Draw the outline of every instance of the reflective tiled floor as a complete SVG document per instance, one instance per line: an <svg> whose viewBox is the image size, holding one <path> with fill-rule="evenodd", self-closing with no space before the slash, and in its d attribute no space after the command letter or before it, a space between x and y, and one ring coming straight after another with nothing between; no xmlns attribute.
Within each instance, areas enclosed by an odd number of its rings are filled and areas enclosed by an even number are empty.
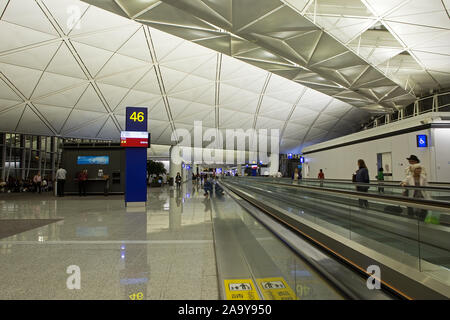
<svg viewBox="0 0 450 320"><path fill-rule="evenodd" d="M34 195L28 194L12 195L0 194L0 220L13 219L57 219L61 220L14 235L0 239L0 299L215 299L219 299L211 220L211 212L207 207L202 190L198 191L190 185L184 185L180 191L172 190L168 187L149 189L147 209L125 208L122 196L104 196L56 198L50 195ZM80 289L68 289L68 280L73 279L73 274L66 272L70 266L78 266L80 271Z"/></svg>

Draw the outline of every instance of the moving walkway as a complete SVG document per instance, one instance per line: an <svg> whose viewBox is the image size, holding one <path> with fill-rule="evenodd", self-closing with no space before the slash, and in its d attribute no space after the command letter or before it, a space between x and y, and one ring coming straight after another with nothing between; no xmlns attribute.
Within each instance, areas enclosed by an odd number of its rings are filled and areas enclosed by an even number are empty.
<svg viewBox="0 0 450 320"><path fill-rule="evenodd" d="M366 279L371 276L368 266L379 266L381 273L380 282L384 290L382 298L431 299L445 299L450 297L450 283L449 270L450 264L449 208L448 203L442 200L418 200L369 193L365 194L347 190L300 185L284 179L274 181L269 178L227 177L219 182L229 194L249 212L258 221L274 232L279 239L290 247L305 261L318 254L317 250L328 257L328 263L320 264L321 259L306 262L317 270L329 282L339 289L343 297L358 299L378 299L382 296L367 296L367 286L355 285L353 280L343 280L343 274L349 274L349 268L360 275L360 279ZM416 214L424 212L438 218L430 222L426 222ZM369 208L359 208L358 199L366 199L369 203ZM311 252L302 252L308 243ZM341 269L338 273L329 272L334 268ZM348 268L345 273L341 268Z"/></svg>

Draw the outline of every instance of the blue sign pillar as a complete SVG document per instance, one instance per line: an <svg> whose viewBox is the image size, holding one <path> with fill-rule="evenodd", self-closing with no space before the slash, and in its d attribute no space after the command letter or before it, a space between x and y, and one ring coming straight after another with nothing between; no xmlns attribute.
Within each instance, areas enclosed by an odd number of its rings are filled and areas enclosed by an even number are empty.
<svg viewBox="0 0 450 320"><path fill-rule="evenodd" d="M125 202L147 202L147 183L146 179L147 169L147 148L143 147L126 147L126 168L125 191ZM137 131L146 132L148 131L147 120L147 108L135 107L126 107L126 131Z"/></svg>

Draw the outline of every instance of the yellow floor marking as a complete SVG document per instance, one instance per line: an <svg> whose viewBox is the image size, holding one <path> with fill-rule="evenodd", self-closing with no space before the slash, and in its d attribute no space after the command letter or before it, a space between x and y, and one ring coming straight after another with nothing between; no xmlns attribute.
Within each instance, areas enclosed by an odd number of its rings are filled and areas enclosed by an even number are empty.
<svg viewBox="0 0 450 320"><path fill-rule="evenodd" d="M227 300L260 300L254 284L251 279L228 279L224 280L226 295Z"/></svg>
<svg viewBox="0 0 450 320"><path fill-rule="evenodd" d="M268 278L256 279L259 287L263 295L266 300L298 300L293 290L289 286L283 278L279 277L275 277L273 278Z"/></svg>

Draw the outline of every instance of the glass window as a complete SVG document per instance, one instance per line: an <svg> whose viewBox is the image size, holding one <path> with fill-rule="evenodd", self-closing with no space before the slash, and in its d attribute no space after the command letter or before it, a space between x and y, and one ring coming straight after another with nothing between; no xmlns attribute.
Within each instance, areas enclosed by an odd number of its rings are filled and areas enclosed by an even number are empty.
<svg viewBox="0 0 450 320"><path fill-rule="evenodd" d="M51 152L51 137L47 137L46 140L46 146L45 150L48 152Z"/></svg>
<svg viewBox="0 0 450 320"><path fill-rule="evenodd" d="M33 150L31 154L30 167L31 168L38 168L39 164L39 157L37 153L38 152Z"/></svg>
<svg viewBox="0 0 450 320"><path fill-rule="evenodd" d="M38 138L37 136L33 136L32 139L32 148L33 150L37 150L37 138Z"/></svg>
<svg viewBox="0 0 450 320"><path fill-rule="evenodd" d="M32 136L26 135L25 138L25 148L31 148L31 142Z"/></svg>

